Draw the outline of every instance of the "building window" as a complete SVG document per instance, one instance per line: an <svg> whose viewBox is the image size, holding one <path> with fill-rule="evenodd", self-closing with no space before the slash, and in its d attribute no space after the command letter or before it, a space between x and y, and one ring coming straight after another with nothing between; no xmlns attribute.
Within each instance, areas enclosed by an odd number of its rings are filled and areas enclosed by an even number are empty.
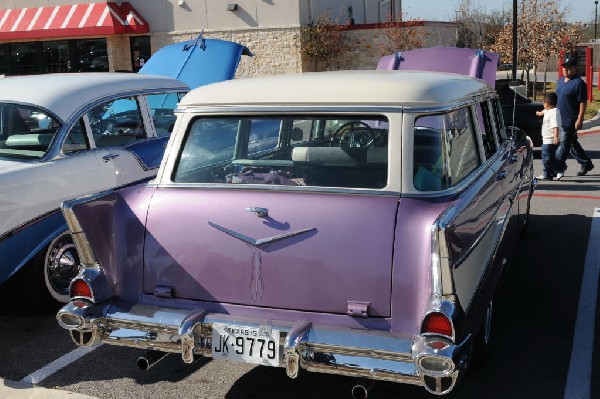
<svg viewBox="0 0 600 399"><path fill-rule="evenodd" d="M77 71L82 72L109 72L109 67L106 39L85 39L81 40L75 40L78 58L78 66Z"/></svg>
<svg viewBox="0 0 600 399"><path fill-rule="evenodd" d="M132 59L133 72L138 72L143 66L145 62L151 57L150 36L130 36L131 61Z"/></svg>
<svg viewBox="0 0 600 399"><path fill-rule="evenodd" d="M105 72L109 71L106 39L81 39L79 40L63 40L36 42L0 44L0 75L19 75L49 73L80 72Z"/></svg>
<svg viewBox="0 0 600 399"><path fill-rule="evenodd" d="M0 44L0 75L4 75L9 73L10 69L10 65L9 46L6 44Z"/></svg>
<svg viewBox="0 0 600 399"><path fill-rule="evenodd" d="M72 68L70 55L69 42L65 40L66 41L53 41L43 42L42 47L43 45L44 71L46 73L55 73L70 72Z"/></svg>
<svg viewBox="0 0 600 399"><path fill-rule="evenodd" d="M15 43L11 45L11 54L13 70L13 74L17 75L34 74L38 74L43 72L41 59L41 47L38 41L31 43Z"/></svg>

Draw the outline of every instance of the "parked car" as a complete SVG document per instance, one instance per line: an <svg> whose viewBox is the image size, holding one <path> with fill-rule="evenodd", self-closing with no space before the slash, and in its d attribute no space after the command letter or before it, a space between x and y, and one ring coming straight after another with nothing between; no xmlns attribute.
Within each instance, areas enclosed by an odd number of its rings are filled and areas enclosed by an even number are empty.
<svg viewBox="0 0 600 399"><path fill-rule="evenodd" d="M495 291L528 216L533 188L532 147L522 132L506 130L497 93L483 81L455 74L411 71L345 71L243 79L205 86L189 92L179 105L176 126L155 181L65 202L63 211L85 266L70 286L71 301L56 314L59 323L80 347L103 343L149 349L136 363L144 370L169 353L178 353L187 364L199 356L285 368L288 377L297 378L300 369L419 385L438 395L451 391L471 360L489 350ZM278 135L263 134L278 125Z"/></svg>
<svg viewBox="0 0 600 399"><path fill-rule="evenodd" d="M543 118L536 116L535 112L543 109L543 102L533 101L514 90L509 85L510 79L500 79L496 81L496 90L498 91L503 109L503 113L505 122L508 126L514 126L524 131L531 139L535 147L540 147L542 143L541 130Z"/></svg>
<svg viewBox="0 0 600 399"><path fill-rule="evenodd" d="M205 49L195 50L197 40L168 46L169 69L161 70L155 66L160 63L160 57L152 57L148 63L154 74L82 73L23 76L0 79L0 214L0 284L22 270L18 277L27 287L28 297L39 298L49 294L58 301L67 303L70 280L79 273L79 257L60 210L61 203L66 200L151 179L155 176L175 121L174 110L185 93L192 87L233 77L245 47L237 43L206 39L201 41ZM186 76L185 83L176 78L190 68L203 77L194 80ZM199 64L189 61L200 56Z"/></svg>

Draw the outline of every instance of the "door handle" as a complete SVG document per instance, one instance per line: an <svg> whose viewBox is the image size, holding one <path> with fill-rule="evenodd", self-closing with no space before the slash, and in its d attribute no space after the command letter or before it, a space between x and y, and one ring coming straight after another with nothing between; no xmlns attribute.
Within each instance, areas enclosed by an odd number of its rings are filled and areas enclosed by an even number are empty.
<svg viewBox="0 0 600 399"><path fill-rule="evenodd" d="M101 158L105 161L103 162L109 162L109 161L118 157L119 157L119 154L109 154L104 156Z"/></svg>
<svg viewBox="0 0 600 399"><path fill-rule="evenodd" d="M507 173L506 171L502 171L498 173L497 178L498 180L502 180L506 178L507 177Z"/></svg>

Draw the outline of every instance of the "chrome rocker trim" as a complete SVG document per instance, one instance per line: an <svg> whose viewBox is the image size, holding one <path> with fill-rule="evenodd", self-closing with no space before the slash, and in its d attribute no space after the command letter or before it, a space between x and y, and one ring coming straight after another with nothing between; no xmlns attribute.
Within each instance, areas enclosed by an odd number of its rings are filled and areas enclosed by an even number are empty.
<svg viewBox="0 0 600 399"><path fill-rule="evenodd" d="M222 323L250 327L269 325L280 331L280 367L286 368L287 375L291 378L296 378L301 370L425 386L428 391L438 394L448 393L465 365L466 351L470 343L470 337L458 346L449 341L442 350L433 348L439 347L440 337L418 335L412 339L401 339L393 337L389 332L343 328L337 329L304 321L293 323L239 318L222 314L213 314L200 310L173 309L151 306L116 303L95 304L81 299L71 301L58 312L56 317L61 326L69 331L75 343L80 346L88 346L102 342L112 345L133 347L181 354L184 362L191 363L199 356L211 357L213 323ZM439 373L432 373L417 365L423 358L444 357L444 364L450 364L452 369ZM431 389L431 384L426 384L428 377L434 379L442 390Z"/></svg>

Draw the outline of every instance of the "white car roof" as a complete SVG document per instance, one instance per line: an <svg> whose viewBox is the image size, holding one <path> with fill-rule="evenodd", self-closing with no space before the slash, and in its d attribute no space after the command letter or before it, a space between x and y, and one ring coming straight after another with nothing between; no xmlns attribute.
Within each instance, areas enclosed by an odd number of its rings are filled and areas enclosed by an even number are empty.
<svg viewBox="0 0 600 399"><path fill-rule="evenodd" d="M69 74L50 74L19 76L0 78L0 102L16 102L35 105L48 109L64 121L84 105L106 96L125 92L158 89L173 89L185 91L189 90L188 86L175 79L161 76L145 75L134 73L71 73Z"/></svg>
<svg viewBox="0 0 600 399"><path fill-rule="evenodd" d="M379 106L440 107L491 90L487 84L482 80L451 73L412 71L337 71L333 72L319 72L251 78L221 82L197 88L187 94L179 104L183 107L240 105L238 106L261 105L280 105L301 106L305 105L344 106Z"/></svg>

